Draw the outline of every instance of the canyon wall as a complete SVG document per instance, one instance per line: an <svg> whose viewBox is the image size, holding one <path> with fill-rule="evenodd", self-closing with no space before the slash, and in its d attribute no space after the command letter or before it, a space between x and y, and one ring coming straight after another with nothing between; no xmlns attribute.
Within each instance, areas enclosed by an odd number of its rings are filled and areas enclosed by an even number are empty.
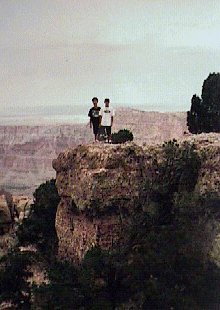
<svg viewBox="0 0 220 310"><path fill-rule="evenodd" d="M63 259L67 259L71 261L78 262L82 259L87 251L93 246L98 245L105 249L111 248L119 242L123 235L122 232L126 221L126 217L132 210L133 206L143 203L144 195L144 180L148 167L148 158L142 148L136 145L131 144L122 146L110 145L94 145L80 146L74 149L67 150L59 155L53 162L53 166L57 173L56 184L61 200L57 210L56 223L56 228L59 241L59 257Z"/></svg>
<svg viewBox="0 0 220 310"><path fill-rule="evenodd" d="M74 147L80 144L90 143L93 139L92 132L88 125L66 124L58 125L49 124L38 126L21 126L17 125L11 126L0 126L0 188L4 188L14 194L26 194L31 196L38 185L55 176L54 170L52 168L52 159L68 147ZM186 113L169 113L147 112L130 109L118 109L116 113L113 129L114 132L124 128L130 129L134 135L134 139L137 144L145 143L150 144L160 143L171 138L180 138L186 130ZM36 125L39 120L36 119Z"/></svg>
<svg viewBox="0 0 220 310"><path fill-rule="evenodd" d="M135 206L141 205L143 207L146 202L145 183L154 172L152 165L156 151L160 159L162 148L161 146L142 147L132 143L124 145L89 145L79 146L74 149L69 149L61 153L53 162L53 166L56 171L56 184L61 200L57 210L56 221L56 227L59 243L59 251L58 256L63 260L68 260L74 262L80 262L88 250L93 246L98 245L103 249L111 249L122 242L125 234L127 220L134 210ZM195 191L201 193L212 192L220 196L220 134L205 134L186 138L188 141L196 144L197 151L202 157L202 163Z"/></svg>
<svg viewBox="0 0 220 310"><path fill-rule="evenodd" d="M55 176L54 171L52 168L52 159L57 156L60 152L68 147L73 147L80 143L88 142L91 137L88 132L88 128L82 125L64 125L60 126L0 126L0 188L3 188L15 194L28 194L30 197L38 185Z"/></svg>

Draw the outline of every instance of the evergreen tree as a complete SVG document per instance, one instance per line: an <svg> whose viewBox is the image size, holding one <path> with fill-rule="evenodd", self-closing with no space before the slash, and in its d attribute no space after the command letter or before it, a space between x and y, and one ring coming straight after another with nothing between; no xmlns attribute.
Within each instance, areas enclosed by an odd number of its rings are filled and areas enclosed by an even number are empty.
<svg viewBox="0 0 220 310"><path fill-rule="evenodd" d="M193 133L200 133L202 129L201 120L202 116L201 109L202 111L201 101L200 97L199 97L195 94L194 94L191 100L191 107L190 111L187 112L187 124L190 132Z"/></svg>
<svg viewBox="0 0 220 310"><path fill-rule="evenodd" d="M213 132L220 132L220 73L213 73L209 74L208 78L204 81L202 89L202 93L201 100L197 95L193 95L191 102L191 109L187 113L187 123L190 133Z"/></svg>
<svg viewBox="0 0 220 310"><path fill-rule="evenodd" d="M39 252L46 254L49 258L50 254L54 257L54 252L56 247L57 239L55 227L55 220L57 208L60 198L57 191L55 184L55 179L51 179L50 181L47 181L39 186L35 191L33 195L34 197L34 203L32 207L30 216L26 219L24 219L23 223L19 227L17 233L19 244L25 246L30 244L34 244L41 251Z"/></svg>

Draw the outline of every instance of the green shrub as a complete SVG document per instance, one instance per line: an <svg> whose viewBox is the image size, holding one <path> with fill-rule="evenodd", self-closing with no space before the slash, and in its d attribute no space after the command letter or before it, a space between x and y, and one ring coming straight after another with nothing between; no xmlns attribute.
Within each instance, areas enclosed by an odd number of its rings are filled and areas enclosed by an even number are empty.
<svg viewBox="0 0 220 310"><path fill-rule="evenodd" d="M124 130L120 130L116 133L113 133L112 136L112 142L113 144L117 144L124 143L129 141L133 141L133 133L130 131L126 129L122 129Z"/></svg>
<svg viewBox="0 0 220 310"><path fill-rule="evenodd" d="M33 274L26 269L31 263L31 259L27 253L20 253L19 251L15 251L10 253L6 256L1 259L0 264L1 265L0 272L0 302L11 302L19 308L17 309L30 309L30 287L27 282L27 278Z"/></svg>
<svg viewBox="0 0 220 310"><path fill-rule="evenodd" d="M33 309L61 309L65 310L74 309L85 309L86 304L87 300L80 283L78 279L79 274L76 268L70 264L66 262L62 262L54 261L48 268L48 272L49 284L43 284L39 287L33 287L34 302Z"/></svg>
<svg viewBox="0 0 220 310"><path fill-rule="evenodd" d="M55 184L55 180L51 179L53 180L47 181L39 186L34 193L34 203L31 210L30 216L26 219L24 219L23 223L19 227L17 233L20 246L21 245L25 245L32 244L36 245L39 250L49 256L49 254L53 255L54 249L56 246L57 239L55 227L55 220L57 208L60 198L57 191Z"/></svg>

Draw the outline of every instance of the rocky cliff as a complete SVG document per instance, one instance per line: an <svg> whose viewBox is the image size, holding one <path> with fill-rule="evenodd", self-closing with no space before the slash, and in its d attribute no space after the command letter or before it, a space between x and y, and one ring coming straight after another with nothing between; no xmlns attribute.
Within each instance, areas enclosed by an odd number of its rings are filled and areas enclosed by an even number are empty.
<svg viewBox="0 0 220 310"><path fill-rule="evenodd" d="M6 253L8 252L15 241L15 230L16 223L22 223L23 219L29 215L30 211L30 207L33 202L33 200L26 196L13 196L8 192L1 190L0 193L0 258Z"/></svg>
<svg viewBox="0 0 220 310"><path fill-rule="evenodd" d="M47 124L49 125L29 126L0 126L0 188L2 187L14 194L26 194L31 195L38 185L55 176L54 171L51 164L53 159L61 152L70 147L74 147L80 144L90 143L93 139L92 132L86 124L79 125L75 124L64 124L60 125ZM144 143L149 144L162 142L175 137L179 138L183 136L183 132L186 131L186 117L185 113L169 113L147 112L129 109L121 109L116 111L116 114L113 131L125 128L132 130L135 138L135 142L139 144Z"/></svg>
<svg viewBox="0 0 220 310"><path fill-rule="evenodd" d="M56 183L61 200L57 210L56 227L59 240L59 256L63 258L68 258L71 260L78 261L82 259L88 249L95 245L99 245L105 249L109 249L120 240L124 217L135 204L141 203L143 197L144 187L144 178L147 168L147 157L142 148L136 145L123 146L101 145L90 145L86 146L80 146L75 149L68 150L60 154L57 159L53 161L53 166L57 173Z"/></svg>
<svg viewBox="0 0 220 310"><path fill-rule="evenodd" d="M161 150L161 146L153 147L143 147L134 144L118 145L94 145L80 146L74 149L69 149L59 154L58 158L53 161L53 166L57 174L56 183L61 200L57 211L56 222L56 226L59 243L59 258L66 259L76 262L81 261L85 254L92 246L97 245L104 249L110 249L122 241L127 218L135 206L145 204L145 184L147 179L152 171L152 165L155 153L160 154ZM186 139L196 144L198 152L203 156L202 166L200 170L196 191L203 193L210 190L220 196L220 134L210 134L208 135L199 135L195 137L190 137Z"/></svg>

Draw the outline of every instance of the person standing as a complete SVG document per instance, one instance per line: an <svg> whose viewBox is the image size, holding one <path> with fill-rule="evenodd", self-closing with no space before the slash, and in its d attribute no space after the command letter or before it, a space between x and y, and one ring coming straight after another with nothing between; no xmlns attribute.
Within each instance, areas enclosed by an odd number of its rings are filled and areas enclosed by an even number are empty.
<svg viewBox="0 0 220 310"><path fill-rule="evenodd" d="M93 126L93 130L95 141L96 143L97 141L98 135L100 123L100 116L99 114L101 109L102 108L98 107L98 99L99 98L95 97L92 99L93 105L93 107L89 110L88 117L90 117L90 127L91 129Z"/></svg>
<svg viewBox="0 0 220 310"><path fill-rule="evenodd" d="M107 135L107 138L109 144L111 141L111 132L113 124L113 119L115 114L114 110L110 107L110 99L106 98L104 101L105 107L101 109L100 114L100 124L102 128L103 128Z"/></svg>

